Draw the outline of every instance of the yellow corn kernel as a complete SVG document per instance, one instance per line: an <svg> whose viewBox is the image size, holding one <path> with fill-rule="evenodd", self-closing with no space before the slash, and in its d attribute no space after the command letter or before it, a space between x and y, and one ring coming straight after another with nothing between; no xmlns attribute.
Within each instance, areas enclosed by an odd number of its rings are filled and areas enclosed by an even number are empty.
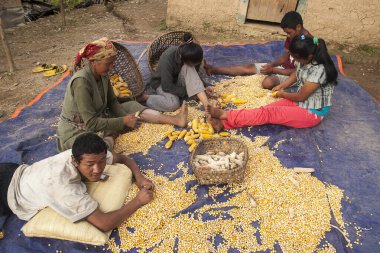
<svg viewBox="0 0 380 253"><path fill-rule="evenodd" d="M182 131L179 135L178 138L179 139L185 138L183 137L187 134L187 130L185 129L183 130Z"/></svg>
<svg viewBox="0 0 380 253"><path fill-rule="evenodd" d="M209 122L207 122L208 128L208 130L210 134L214 134L214 130L212 126Z"/></svg>
<svg viewBox="0 0 380 253"><path fill-rule="evenodd" d="M206 139L214 137L213 136L213 135L206 133L202 134L201 134L200 138L201 136L201 139Z"/></svg>
<svg viewBox="0 0 380 253"><path fill-rule="evenodd" d="M189 148L189 152L193 152L196 146L196 143L195 143L191 144L191 146Z"/></svg>
<svg viewBox="0 0 380 253"><path fill-rule="evenodd" d="M178 139L178 136L176 135L173 135L169 136L169 139L172 141L174 141Z"/></svg>
<svg viewBox="0 0 380 253"><path fill-rule="evenodd" d="M198 123L199 125L198 119L193 119L192 122L192 129L197 129L198 127Z"/></svg>
<svg viewBox="0 0 380 253"><path fill-rule="evenodd" d="M236 99L231 102L234 104L243 104L247 103L247 100L241 99Z"/></svg>
<svg viewBox="0 0 380 253"><path fill-rule="evenodd" d="M164 136L164 140L165 138L170 136L174 130L170 130L166 132Z"/></svg>
<svg viewBox="0 0 380 253"><path fill-rule="evenodd" d="M209 131L207 127L207 130L199 130L198 133L201 134L209 134Z"/></svg>
<svg viewBox="0 0 380 253"><path fill-rule="evenodd" d="M168 149L170 149L173 143L173 142L174 141L170 140L165 144L165 148Z"/></svg>
<svg viewBox="0 0 380 253"><path fill-rule="evenodd" d="M188 139L190 140L186 141L186 144L191 145L195 143L195 140L193 139Z"/></svg>
<svg viewBox="0 0 380 253"><path fill-rule="evenodd" d="M177 135L177 136L182 132L180 131L174 131L173 130L172 135Z"/></svg>
<svg viewBox="0 0 380 253"><path fill-rule="evenodd" d="M227 107L228 106L224 103L220 103L220 106L222 109Z"/></svg>
<svg viewBox="0 0 380 253"><path fill-rule="evenodd" d="M116 96L119 96L119 91L114 87L113 86L113 91Z"/></svg>
<svg viewBox="0 0 380 253"><path fill-rule="evenodd" d="M220 132L219 135L223 137L227 137L230 136L230 133L226 132Z"/></svg>
<svg viewBox="0 0 380 253"><path fill-rule="evenodd" d="M200 134L195 134L191 136L192 139L196 139L200 137Z"/></svg>

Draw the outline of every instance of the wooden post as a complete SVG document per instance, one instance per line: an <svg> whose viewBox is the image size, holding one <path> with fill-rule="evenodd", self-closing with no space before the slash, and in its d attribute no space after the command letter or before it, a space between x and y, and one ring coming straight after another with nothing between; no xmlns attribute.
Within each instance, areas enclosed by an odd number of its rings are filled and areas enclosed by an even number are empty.
<svg viewBox="0 0 380 253"><path fill-rule="evenodd" d="M12 73L14 72L15 68L11 53L9 46L6 40L5 35L2 24L2 20L0 16L0 38L1 38L4 49L8 63L11 74Z"/></svg>
<svg viewBox="0 0 380 253"><path fill-rule="evenodd" d="M62 26L66 26L65 15L64 4L64 0L60 0L60 8L62 20Z"/></svg>

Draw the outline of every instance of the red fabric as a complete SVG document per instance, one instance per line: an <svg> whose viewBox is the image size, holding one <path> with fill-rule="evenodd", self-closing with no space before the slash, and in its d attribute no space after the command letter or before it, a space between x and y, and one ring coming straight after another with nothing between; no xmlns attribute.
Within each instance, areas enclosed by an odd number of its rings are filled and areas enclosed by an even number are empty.
<svg viewBox="0 0 380 253"><path fill-rule="evenodd" d="M288 126L296 128L306 128L315 126L321 122L322 117L318 116L306 109L298 106L295 102L285 99L281 99L281 100L265 106L255 109L248 109L232 110L227 112L227 120L222 120L223 125L225 129L230 129L243 127L248 126L255 126L267 124L275 124Z"/></svg>
<svg viewBox="0 0 380 253"><path fill-rule="evenodd" d="M295 67L294 63L295 61L294 59L289 56L289 57L282 65L283 68L286 69L294 69ZM285 42L284 46L286 50L289 50L290 43L291 41L289 37L287 37ZM303 32L303 35L310 37L313 37L306 29L304 34Z"/></svg>

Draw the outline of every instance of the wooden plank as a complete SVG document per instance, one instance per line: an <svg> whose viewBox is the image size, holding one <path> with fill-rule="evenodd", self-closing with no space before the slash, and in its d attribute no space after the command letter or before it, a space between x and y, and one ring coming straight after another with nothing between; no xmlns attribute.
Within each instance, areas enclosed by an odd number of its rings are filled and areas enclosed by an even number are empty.
<svg viewBox="0 0 380 253"><path fill-rule="evenodd" d="M2 42L5 53L9 67L9 71L12 73L13 73L15 69L13 60L9 46L6 39L2 24L2 20L0 16L0 38Z"/></svg>
<svg viewBox="0 0 380 253"><path fill-rule="evenodd" d="M297 4L298 0L274 0L270 1L264 0L250 0L249 2L247 14L247 19L263 21L277 22L277 23L281 22L282 17L288 12L296 9Z"/></svg>

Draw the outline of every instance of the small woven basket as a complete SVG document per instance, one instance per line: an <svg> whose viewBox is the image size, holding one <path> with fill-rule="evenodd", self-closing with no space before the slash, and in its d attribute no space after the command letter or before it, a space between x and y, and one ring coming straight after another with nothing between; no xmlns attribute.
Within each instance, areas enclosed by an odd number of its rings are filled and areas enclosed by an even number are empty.
<svg viewBox="0 0 380 253"><path fill-rule="evenodd" d="M162 35L157 38L148 46L147 53L147 61L151 72L153 72L156 68L160 57L165 50L171 46L177 46L184 42L183 38L185 33L187 32L183 31L173 31L175 32L170 32Z"/></svg>
<svg viewBox="0 0 380 253"><path fill-rule="evenodd" d="M246 166L248 159L248 149L246 145L240 140L233 138L212 138L210 139L206 139L201 141L195 149L191 156L190 161L191 166L197 179L199 184L203 185L208 184L237 183L242 182L244 178L245 174ZM236 168L223 171L212 171L210 167L205 166L197 167L195 166L194 161L196 156L205 154L208 152L223 152L227 154L234 152L239 153L244 152L243 163L241 167Z"/></svg>
<svg viewBox="0 0 380 253"><path fill-rule="evenodd" d="M123 81L127 83L129 88L132 92L132 97L136 97L142 94L144 90L144 85L142 76L140 71L133 57L130 53L127 48L122 45L118 43L113 41L113 43L117 50L116 60L115 61L113 67L110 72L109 75L117 74L122 77ZM118 97L119 101L124 100Z"/></svg>

